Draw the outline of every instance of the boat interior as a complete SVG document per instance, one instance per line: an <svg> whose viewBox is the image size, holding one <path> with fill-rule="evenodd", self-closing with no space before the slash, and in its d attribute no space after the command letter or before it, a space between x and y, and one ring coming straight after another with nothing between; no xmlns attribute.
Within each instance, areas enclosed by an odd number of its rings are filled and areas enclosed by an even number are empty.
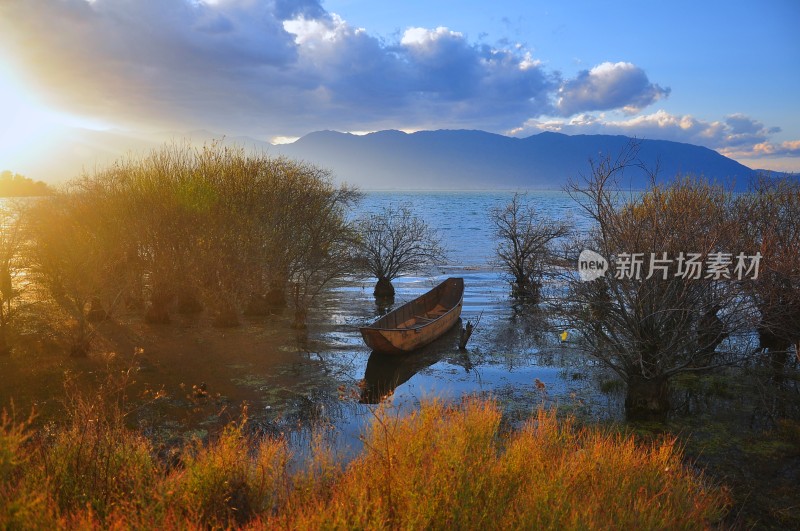
<svg viewBox="0 0 800 531"><path fill-rule="evenodd" d="M463 279L452 277L424 295L396 309L375 322L368 328L395 329L411 329L420 328L438 319L459 303L463 292Z"/></svg>

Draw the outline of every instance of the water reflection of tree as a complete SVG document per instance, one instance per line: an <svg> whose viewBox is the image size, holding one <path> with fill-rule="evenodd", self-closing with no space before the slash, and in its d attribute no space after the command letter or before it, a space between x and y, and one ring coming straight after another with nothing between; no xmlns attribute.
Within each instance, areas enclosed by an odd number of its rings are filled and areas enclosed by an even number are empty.
<svg viewBox="0 0 800 531"><path fill-rule="evenodd" d="M530 364L530 358L538 353L542 347L548 345L548 337L551 330L551 325L546 315L534 307L526 307L525 311L513 310L508 319L495 319L489 337L489 342L494 352L491 357L496 357L496 353L501 353L505 365L510 371L520 364L525 365Z"/></svg>

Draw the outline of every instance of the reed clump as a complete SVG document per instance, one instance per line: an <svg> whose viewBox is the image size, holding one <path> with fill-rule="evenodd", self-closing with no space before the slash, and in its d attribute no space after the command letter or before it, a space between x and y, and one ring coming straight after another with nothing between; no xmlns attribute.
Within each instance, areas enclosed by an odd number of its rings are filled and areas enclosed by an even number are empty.
<svg viewBox="0 0 800 531"><path fill-rule="evenodd" d="M149 441L112 414L111 420L98 420L96 407L78 412L48 438L5 414L0 422L0 528L52 527L73 528L106 527L348 529L409 529L628 528L706 528L724 518L729 498L684 464L675 440L670 437L649 445L638 444L633 438L593 428L578 428L572 421L559 419L553 412L539 410L520 428L508 433L500 429L501 412L496 401L470 398L454 406L437 401L425 402L417 411L403 415L387 407L379 407L363 436L364 450L346 466L339 465L321 437L314 440L307 466L293 466L285 440L257 439L247 434L245 420L230 425L208 443L197 442L183 449L178 463L170 466L160 461Z"/></svg>
<svg viewBox="0 0 800 531"><path fill-rule="evenodd" d="M723 518L727 504L726 493L713 487L682 463L680 450L672 437L650 445L638 445L633 438L593 428L577 428L571 420L558 419L554 412L539 410L523 427L507 435L499 430L501 414L497 404L491 400L469 399L456 407L437 402L425 403L419 411L401 418L380 410L366 435L364 452L349 465L327 499L307 505L302 511L280 514L270 522L292 528L434 529L659 528L703 528Z"/></svg>

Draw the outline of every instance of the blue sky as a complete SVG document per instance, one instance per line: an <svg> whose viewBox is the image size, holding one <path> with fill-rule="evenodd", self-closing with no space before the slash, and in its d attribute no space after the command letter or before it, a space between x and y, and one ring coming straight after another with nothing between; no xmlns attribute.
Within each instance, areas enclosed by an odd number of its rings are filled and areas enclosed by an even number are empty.
<svg viewBox="0 0 800 531"><path fill-rule="evenodd" d="M522 137L549 129L570 134L608 133L688 142L707 146L753 167L800 172L800 2L793 0L730 1L463 1L293 0L3 0L0 6L0 113L6 117L4 157L13 163L13 152L32 146L44 133L78 126L138 132L206 130L230 136L243 135L280 142L320 129L361 132L388 129L473 128Z"/></svg>

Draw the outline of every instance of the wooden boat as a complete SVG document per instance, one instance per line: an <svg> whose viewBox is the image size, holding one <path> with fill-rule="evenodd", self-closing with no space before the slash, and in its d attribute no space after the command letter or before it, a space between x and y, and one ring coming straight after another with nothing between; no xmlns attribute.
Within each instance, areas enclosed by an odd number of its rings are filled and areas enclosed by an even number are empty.
<svg viewBox="0 0 800 531"><path fill-rule="evenodd" d="M447 332L459 319L463 304L464 278L449 278L430 291L387 314L368 326L359 328L365 343L375 351L384 353L399 354L410 352L429 344Z"/></svg>

